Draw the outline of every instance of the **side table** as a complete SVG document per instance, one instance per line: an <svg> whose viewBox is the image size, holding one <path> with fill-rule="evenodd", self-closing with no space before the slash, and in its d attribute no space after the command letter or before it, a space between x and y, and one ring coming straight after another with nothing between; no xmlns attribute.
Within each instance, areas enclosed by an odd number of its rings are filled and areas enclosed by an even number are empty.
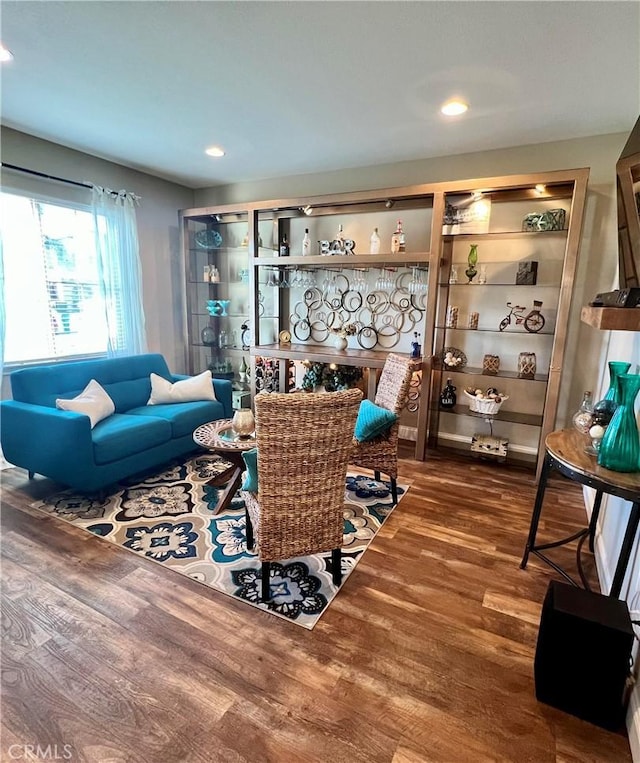
<svg viewBox="0 0 640 763"><path fill-rule="evenodd" d="M640 473L619 473L597 466L596 457L585 453L586 438L575 430L559 430L549 434L545 441L546 453L535 500L528 537L520 567L525 569L530 554L534 554L548 564L573 585L578 585L567 572L540 552L578 540L577 557L577 567L584 587L589 588L580 563L580 553L584 539L589 538L589 547L592 552L594 537L603 493L619 497L632 503L630 514L618 558L610 593L612 597L619 598L640 520ZM593 488L597 491L589 527L583 529L566 538L548 543L536 545L536 537L550 470L555 469L571 480Z"/></svg>
<svg viewBox="0 0 640 763"><path fill-rule="evenodd" d="M193 439L196 444L210 451L219 453L232 463L235 468L218 501L215 512L219 514L227 509L237 491L241 487L243 471L245 467L241 452L254 448L256 444L255 435L248 437L240 437L233 432L232 419L210 422L197 427L193 434Z"/></svg>

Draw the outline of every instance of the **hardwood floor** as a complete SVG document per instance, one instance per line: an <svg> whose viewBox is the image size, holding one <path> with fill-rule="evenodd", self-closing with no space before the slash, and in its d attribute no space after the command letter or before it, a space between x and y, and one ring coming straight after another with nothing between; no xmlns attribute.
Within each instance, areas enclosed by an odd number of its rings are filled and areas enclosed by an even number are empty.
<svg viewBox="0 0 640 763"><path fill-rule="evenodd" d="M631 761L627 736L608 732L535 701L532 667L542 599L554 571L533 558L525 571L519 569L535 491L530 472L434 453L425 464L403 459L400 475L414 483L312 632L249 607L28 506L51 490L52 483L40 478L29 483L23 470L3 471L2 554L2 760L14 760L27 744L56 751L60 760L161 762L306 761L388 763L510 761L546 762ZM579 487L560 478L549 485L540 531L552 539L585 523ZM571 568L574 552L563 547L555 557Z"/></svg>

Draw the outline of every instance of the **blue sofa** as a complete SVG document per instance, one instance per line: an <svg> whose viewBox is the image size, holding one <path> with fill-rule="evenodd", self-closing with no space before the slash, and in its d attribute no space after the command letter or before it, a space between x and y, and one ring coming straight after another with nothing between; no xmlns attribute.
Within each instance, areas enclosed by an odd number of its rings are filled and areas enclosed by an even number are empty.
<svg viewBox="0 0 640 763"><path fill-rule="evenodd" d="M73 362L21 369L10 374L13 400L1 402L1 443L5 458L12 464L53 479L82 492L99 491L123 478L159 466L173 458L197 450L192 438L193 430L204 422L232 417L232 386L230 381L214 379L213 383L217 400L147 406L151 389L150 376L152 372L172 382L189 377L171 374L162 355L145 354L135 356ZM115 413L90 428L89 416L56 409L56 398L73 398L81 392L92 378L98 381L115 403Z"/></svg>

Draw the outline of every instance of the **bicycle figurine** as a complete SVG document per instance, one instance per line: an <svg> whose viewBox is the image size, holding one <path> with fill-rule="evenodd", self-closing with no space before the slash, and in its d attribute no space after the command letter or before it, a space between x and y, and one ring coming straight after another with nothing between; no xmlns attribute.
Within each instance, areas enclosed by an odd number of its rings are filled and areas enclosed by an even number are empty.
<svg viewBox="0 0 640 763"><path fill-rule="evenodd" d="M545 326L545 320L540 311L543 302L535 300L533 302L534 307L525 317L523 313L526 308L523 306L512 305L511 301L506 303L511 312L499 323L499 329L502 333L512 322L512 315L515 320L516 325L524 324L525 329L531 333L537 333Z"/></svg>

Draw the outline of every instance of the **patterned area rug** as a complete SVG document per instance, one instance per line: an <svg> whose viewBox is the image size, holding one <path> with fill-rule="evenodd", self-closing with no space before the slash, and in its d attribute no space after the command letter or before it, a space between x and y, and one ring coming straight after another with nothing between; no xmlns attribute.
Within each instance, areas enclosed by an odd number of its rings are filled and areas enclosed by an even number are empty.
<svg viewBox="0 0 640 763"><path fill-rule="evenodd" d="M219 516L214 514L220 489L230 475L231 463L215 455L202 455L171 465L161 472L122 482L115 492L103 499L92 498L64 490L32 505L36 508L45 511L215 589L309 629L313 627L339 590L332 584L331 552L290 559L271 565L270 581L272 600L266 605L259 600L261 584L261 566L257 555L246 549L244 503L238 494L228 510ZM388 484L360 474L349 473L345 487L344 538L342 553L343 584L393 508ZM399 500L408 487L398 485ZM212 479L218 487L206 485Z"/></svg>

